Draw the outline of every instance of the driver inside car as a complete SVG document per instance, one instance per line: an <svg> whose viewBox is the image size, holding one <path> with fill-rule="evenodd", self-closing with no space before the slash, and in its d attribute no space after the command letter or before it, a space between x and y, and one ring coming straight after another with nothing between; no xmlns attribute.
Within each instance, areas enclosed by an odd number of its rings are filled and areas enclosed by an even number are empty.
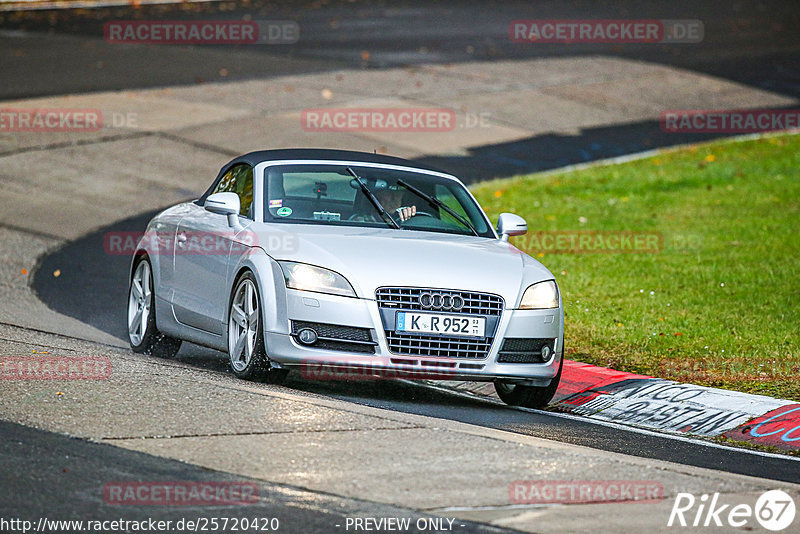
<svg viewBox="0 0 800 534"><path fill-rule="evenodd" d="M405 221L416 215L417 209L415 205L403 206L403 198L406 192L400 188L394 189L387 187L375 191L374 195L383 207L391 214L396 217L399 217L400 221Z"/></svg>
<svg viewBox="0 0 800 534"><path fill-rule="evenodd" d="M417 214L417 210L416 205L404 205L405 190L396 185L390 186L383 180L378 180L372 190L373 194L378 201L391 216L398 219L402 222L406 221ZM365 221L372 221L376 222L381 220L379 214L375 210L372 205L365 202L361 205L369 212L355 215L350 220Z"/></svg>

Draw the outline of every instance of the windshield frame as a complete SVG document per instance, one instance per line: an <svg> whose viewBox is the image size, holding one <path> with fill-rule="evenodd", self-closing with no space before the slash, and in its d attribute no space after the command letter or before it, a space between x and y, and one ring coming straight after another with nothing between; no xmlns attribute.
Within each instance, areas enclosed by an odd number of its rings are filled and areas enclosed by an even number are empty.
<svg viewBox="0 0 800 534"><path fill-rule="evenodd" d="M254 194L256 198L254 214L255 220L267 224L306 224L315 225L314 221L285 221L267 220L264 202L267 185L267 172L270 167L290 165L333 165L358 168L372 168L386 170L393 170L423 175L432 176L452 182L454 186L462 188L468 197L474 204L492 236L481 235L472 237L477 237L499 239L494 227L480 204L469 189L461 180L454 176L446 173L408 166L351 160L295 159L291 160L276 160L260 162L254 166ZM407 228L399 231L420 231L448 235L466 235L430 230ZM385 230L395 230L386 225Z"/></svg>

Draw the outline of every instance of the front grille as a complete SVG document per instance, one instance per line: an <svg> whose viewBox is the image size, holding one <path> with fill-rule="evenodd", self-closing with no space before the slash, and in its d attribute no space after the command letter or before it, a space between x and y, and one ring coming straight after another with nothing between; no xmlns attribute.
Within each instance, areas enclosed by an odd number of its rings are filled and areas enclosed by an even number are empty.
<svg viewBox="0 0 800 534"><path fill-rule="evenodd" d="M506 338L498 354L497 362L501 363L542 363L551 359L555 340L551 338ZM541 351L545 346L549 346L551 355L545 361L542 357Z"/></svg>
<svg viewBox="0 0 800 534"><path fill-rule="evenodd" d="M492 338L465 338L450 336L430 336L390 331L386 331L388 348L393 353L400 355L456 358L463 359L478 359L485 358L491 346Z"/></svg>
<svg viewBox="0 0 800 534"><path fill-rule="evenodd" d="M295 335L305 328L313 329L317 334L319 339L312 345L308 345L309 348L375 354L375 344L369 329L356 327L301 321L292 321L292 334Z"/></svg>
<svg viewBox="0 0 800 534"><path fill-rule="evenodd" d="M501 316L504 302L502 297L491 294L466 291L437 289L392 287L384 287L376 290L376 297L379 307L408 310L431 311L450 313L470 314L488 316ZM423 307L419 301L421 295L426 292L435 292L443 295L460 296L464 301L463 307L457 311L442 310Z"/></svg>
<svg viewBox="0 0 800 534"><path fill-rule="evenodd" d="M396 355L469 359L484 359L488 355L504 305L502 297L492 294L458 290L444 289L400 287L383 287L376 290L376 299L381 312L389 350ZM447 336L400 332L394 330L395 312L400 310L451 314L462 316L481 316L487 319L486 337L472 338L457 336ZM457 310L423 306L420 297L426 293L437 294L443 297L459 297L464 306Z"/></svg>

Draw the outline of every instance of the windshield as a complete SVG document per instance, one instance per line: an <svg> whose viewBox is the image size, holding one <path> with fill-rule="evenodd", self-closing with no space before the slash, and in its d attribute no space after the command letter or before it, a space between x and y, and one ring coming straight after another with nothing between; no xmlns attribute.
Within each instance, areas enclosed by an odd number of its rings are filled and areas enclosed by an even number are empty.
<svg viewBox="0 0 800 534"><path fill-rule="evenodd" d="M265 174L266 182L264 203L265 221L274 222L388 228L495 237L483 213L464 187L459 182L442 177L415 172L356 165L318 164L268 166Z"/></svg>

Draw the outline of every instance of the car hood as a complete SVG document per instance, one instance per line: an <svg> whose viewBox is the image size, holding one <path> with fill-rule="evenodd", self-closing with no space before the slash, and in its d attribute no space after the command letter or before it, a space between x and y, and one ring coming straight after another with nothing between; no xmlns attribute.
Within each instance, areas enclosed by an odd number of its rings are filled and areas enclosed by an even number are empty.
<svg viewBox="0 0 800 534"><path fill-rule="evenodd" d="M467 290L498 294L504 298L508 307L515 306L521 290L533 283L555 278L544 266L509 243L497 239L408 230L381 229L287 224L278 225L258 223L249 227L256 232L259 244L273 259L296 261L325 267L344 275L355 289L359 297L373 299L377 288L385 286L401 286Z"/></svg>

